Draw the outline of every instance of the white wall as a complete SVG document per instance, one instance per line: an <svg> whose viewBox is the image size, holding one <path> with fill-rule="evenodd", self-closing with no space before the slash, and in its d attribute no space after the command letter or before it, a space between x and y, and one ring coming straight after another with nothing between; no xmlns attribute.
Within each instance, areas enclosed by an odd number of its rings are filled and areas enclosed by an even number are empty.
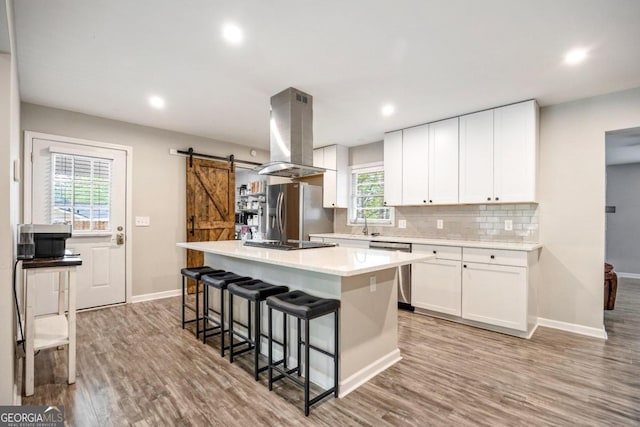
<svg viewBox="0 0 640 427"><path fill-rule="evenodd" d="M222 156L233 154L240 159L261 162L268 160L268 152L258 149L258 156L252 159L249 154L250 147L153 128L57 109L32 104L22 103L22 129L124 145L133 147L133 216L150 216L151 227L135 227L129 235L133 235L133 296L177 289L179 285L179 271L185 264L185 251L175 247L176 242L186 241L186 221L185 202L186 180L185 158L169 155L169 148L185 149L191 147L200 152Z"/></svg>
<svg viewBox="0 0 640 427"><path fill-rule="evenodd" d="M14 257L14 235L20 212L20 202L19 183L13 181L13 161L19 158L19 110L20 106L16 63L10 54L0 53L0 214L0 405L6 405L14 403L15 335L15 327L16 323L12 289L12 269ZM7 18L0 12L0 19L7 20L10 39L12 23L12 8L10 2L2 2L0 8L6 8Z"/></svg>
<svg viewBox="0 0 640 427"><path fill-rule="evenodd" d="M616 213L606 213L606 260L614 266L615 272L640 275L640 162L639 163L607 166L606 193L606 205L616 206Z"/></svg>
<svg viewBox="0 0 640 427"><path fill-rule="evenodd" d="M539 285L539 317L600 329L603 327L603 269L605 242L605 132L614 130L640 126L640 88L625 91L547 107L541 109L540 139L539 200L540 241L543 245L540 261L541 281Z"/></svg>

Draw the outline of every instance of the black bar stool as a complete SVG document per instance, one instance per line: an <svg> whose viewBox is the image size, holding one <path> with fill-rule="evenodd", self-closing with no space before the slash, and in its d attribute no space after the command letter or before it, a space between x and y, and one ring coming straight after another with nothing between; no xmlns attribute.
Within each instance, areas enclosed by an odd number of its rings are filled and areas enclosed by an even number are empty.
<svg viewBox="0 0 640 427"><path fill-rule="evenodd" d="M202 281L204 286L203 335L203 343L206 343L207 336L212 336L220 334L221 340L221 346L220 353L224 358L225 343L224 334L229 331L225 329L224 320L224 291L230 283L252 280L252 277L241 276L231 272L223 272L202 276ZM219 290L220 300L220 311L216 312L209 308L209 287L213 287ZM210 310L219 316L219 320L210 317ZM209 321L215 325L213 328L208 328ZM207 333L212 330L218 330L212 334Z"/></svg>
<svg viewBox="0 0 640 427"><path fill-rule="evenodd" d="M258 280L251 280L246 282L238 282L229 284L227 289L229 296L228 302L229 306L229 334L230 338L229 355L229 360L232 364L235 358L233 357L253 349L254 355L254 375L256 382L259 378L259 373L268 369L268 366L259 367L259 357L261 345L261 337L267 337L267 335L261 333L261 303L267 299L267 297L288 292L289 288L285 286L274 285ZM233 302L234 296L246 299L248 305L249 315L247 325L242 325L247 328L247 335L243 335L234 329ZM234 336L238 337L243 340L237 345L247 344L247 348L237 351L234 350ZM254 320L253 337L252 339L251 317L250 319L251 302L254 302Z"/></svg>
<svg viewBox="0 0 640 427"><path fill-rule="evenodd" d="M268 297L266 301L268 308L268 335L269 339L268 362L269 390L272 390L272 383L286 377L304 388L305 416L309 415L309 407L332 393L337 397L339 389L338 380L339 359L338 355L339 335L339 313L340 301L335 299L325 299L316 297L301 291L297 290L283 294ZM272 336L272 309L283 313L285 329L287 315L297 318L298 350L298 356L297 367L292 369L286 369L287 349L287 338L285 334L283 342L283 359L279 361L273 361L272 348L273 341ZM310 363L309 354L310 348L332 358L334 362L334 386L324 391L312 399L309 399L310 379ZM310 320L334 313L334 353L330 353L310 344ZM302 360L301 348L304 344L304 382L300 381ZM302 340L301 321L304 320L304 341ZM280 375L273 377L273 370L277 371ZM297 377L291 374L297 371ZM284 364L283 369L278 365Z"/></svg>
<svg viewBox="0 0 640 427"><path fill-rule="evenodd" d="M182 302L181 306L182 318L182 329L184 329L187 323L196 322L196 337L199 338L200 328L200 319L201 321L199 306L199 288L201 276L207 274L211 274L217 272L221 272L224 270L216 270L207 266L202 266L198 267L181 268L182 282ZM187 304L185 300L186 294L186 278L194 279L196 284L195 289L195 307ZM185 319L185 309L189 309L195 313L195 319L187 321Z"/></svg>

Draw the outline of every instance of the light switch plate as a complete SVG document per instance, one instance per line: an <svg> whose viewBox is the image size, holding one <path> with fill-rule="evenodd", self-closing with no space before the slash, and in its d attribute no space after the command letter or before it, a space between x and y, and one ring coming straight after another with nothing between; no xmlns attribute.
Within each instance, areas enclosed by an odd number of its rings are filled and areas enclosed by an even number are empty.
<svg viewBox="0 0 640 427"><path fill-rule="evenodd" d="M150 217L146 216L136 216L135 219L135 225L139 227L146 227L150 226Z"/></svg>
<svg viewBox="0 0 640 427"><path fill-rule="evenodd" d="M437 219L437 229L443 229L443 220L441 219Z"/></svg>
<svg viewBox="0 0 640 427"><path fill-rule="evenodd" d="M398 227L402 229L406 228L407 226L407 221L405 220L398 220Z"/></svg>
<svg viewBox="0 0 640 427"><path fill-rule="evenodd" d="M505 230L508 231L512 231L513 229L513 221L511 220L505 220Z"/></svg>

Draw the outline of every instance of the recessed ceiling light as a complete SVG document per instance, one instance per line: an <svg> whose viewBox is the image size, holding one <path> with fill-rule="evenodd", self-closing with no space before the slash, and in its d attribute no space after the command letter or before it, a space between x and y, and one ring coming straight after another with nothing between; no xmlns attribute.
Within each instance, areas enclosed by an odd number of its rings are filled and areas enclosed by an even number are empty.
<svg viewBox="0 0 640 427"><path fill-rule="evenodd" d="M242 29L236 25L232 23L228 23L223 26L222 31L223 38L230 44L237 45L242 42L244 37Z"/></svg>
<svg viewBox="0 0 640 427"><path fill-rule="evenodd" d="M395 113L395 106L391 104L387 104L383 106L381 111L383 116L389 116Z"/></svg>
<svg viewBox="0 0 640 427"><path fill-rule="evenodd" d="M150 106L156 109L160 109L164 108L165 104L165 100L162 98L158 96L151 96L148 101Z"/></svg>
<svg viewBox="0 0 640 427"><path fill-rule="evenodd" d="M587 55L587 50L582 48L577 48L568 52L565 56L565 63L570 65L574 65L578 64L582 62L586 59Z"/></svg>

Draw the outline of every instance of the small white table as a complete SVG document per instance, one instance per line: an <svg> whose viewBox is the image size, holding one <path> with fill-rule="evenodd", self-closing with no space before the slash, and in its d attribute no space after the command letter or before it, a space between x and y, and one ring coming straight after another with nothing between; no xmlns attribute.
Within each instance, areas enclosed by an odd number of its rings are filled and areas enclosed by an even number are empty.
<svg viewBox="0 0 640 427"><path fill-rule="evenodd" d="M77 266L82 265L82 260L77 257L65 257L61 258L25 260L21 265L25 272L25 338L26 351L25 360L25 395L30 396L34 394L34 355L39 350L66 345L68 350L68 384L75 384L76 346L76 280L75 275ZM35 289L36 283L35 276L36 272L58 272L58 314L35 317ZM68 285L67 297L68 305L68 312L65 316L65 289Z"/></svg>

